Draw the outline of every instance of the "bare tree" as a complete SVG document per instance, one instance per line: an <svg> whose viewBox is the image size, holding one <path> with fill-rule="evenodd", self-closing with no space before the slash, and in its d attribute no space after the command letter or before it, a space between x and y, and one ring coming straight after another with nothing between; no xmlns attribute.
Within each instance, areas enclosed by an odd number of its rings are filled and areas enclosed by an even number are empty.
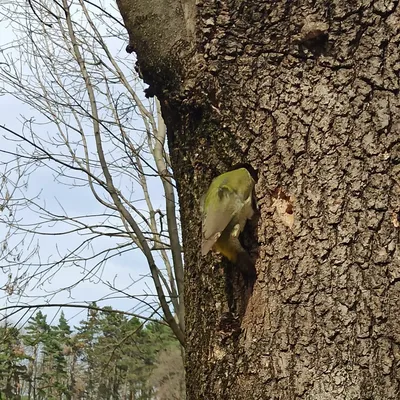
<svg viewBox="0 0 400 400"><path fill-rule="evenodd" d="M156 366L152 372L150 379L152 385L156 391L156 400L184 400L185 398L184 370L183 361L181 355L180 349L176 347L171 347L164 350L159 353Z"/></svg>
<svg viewBox="0 0 400 400"><path fill-rule="evenodd" d="M154 310L161 309L163 316L180 342L184 343L183 267L175 184L165 143L166 132L158 101L143 97L143 87L124 51L126 40L124 29L114 10L99 4L90 5L81 0L70 2L64 0L60 3L51 1L34 2L34 15L29 3L23 1L1 6L2 16L6 17L17 38L1 52L0 71L1 91L36 110L36 115L22 115L20 130L1 125L4 135L0 145L2 173L0 223L7 233L2 243L0 268L10 277L6 288L8 295L26 296L28 287L42 286L62 268L77 267L82 268L82 276L63 289L70 289L86 279L101 278L101 271L113 257L130 252L133 266L140 252L146 261L153 284L157 301L150 301L152 293L144 299L108 283L114 294L131 296ZM36 173L51 173L56 183L73 189L88 202L88 212L81 214L72 213L65 199L57 195L55 201L45 197L40 182L33 183ZM72 248L56 245L51 252L40 244L46 236L71 239ZM163 207L153 205L163 201Z"/></svg>

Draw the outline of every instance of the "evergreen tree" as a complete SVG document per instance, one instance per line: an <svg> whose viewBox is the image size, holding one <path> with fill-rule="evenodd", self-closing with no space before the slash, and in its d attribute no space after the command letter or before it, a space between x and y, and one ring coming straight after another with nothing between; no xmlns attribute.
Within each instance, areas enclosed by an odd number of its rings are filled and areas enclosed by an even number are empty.
<svg viewBox="0 0 400 400"><path fill-rule="evenodd" d="M28 399L43 399L46 393L41 387L41 374L43 357L42 354L44 338L49 334L50 327L46 320L46 316L39 310L29 321L25 329L25 333L22 337L24 345L27 346L27 350L31 357L28 366Z"/></svg>
<svg viewBox="0 0 400 400"><path fill-rule="evenodd" d="M30 351L32 357L28 367L29 375L29 380L28 399L49 399L71 398L71 387L67 362L67 357L69 354L69 347L71 330L62 312L57 326L51 326L47 323L45 315L40 310L30 320L26 329L26 333L23 338L25 344Z"/></svg>
<svg viewBox="0 0 400 400"><path fill-rule="evenodd" d="M25 354L19 335L19 330L15 327L7 325L0 327L0 399L4 398L8 400L16 399L21 399L21 389L22 381L27 379L27 370L25 362L29 357Z"/></svg>
<svg viewBox="0 0 400 400"><path fill-rule="evenodd" d="M57 399L62 398L65 394L66 399L70 399L71 395L68 382L68 372L67 357L70 353L70 336L72 331L66 320L63 312L61 312L58 325L51 328L44 344L44 354L46 355L49 368L48 372L49 382L54 383L51 392L55 391L55 396Z"/></svg>
<svg viewBox="0 0 400 400"><path fill-rule="evenodd" d="M28 322L23 335L19 336L18 329L10 327L1 327L0 368L0 395L6 399L49 400L104 400L119 399L152 400L156 396L179 396L184 397L180 389L183 366L175 359L180 357L180 348L169 327L155 322L144 324L137 318L128 318L122 314L113 312L112 307L106 307L101 311L90 311L86 319L79 324L73 332L63 312L56 325L51 326L42 312L38 311ZM175 360L172 365L167 359Z"/></svg>
<svg viewBox="0 0 400 400"><path fill-rule="evenodd" d="M97 365L94 350L94 346L99 336L100 329L98 317L99 311L90 309L86 320L80 321L80 325L75 328L77 332L77 339L81 345L81 353L79 357L82 364L82 368L85 374L84 378L82 381L79 389L85 393L85 399L91 400L96 398L95 394L98 380L96 378ZM94 301L91 305L93 307L97 307L97 305Z"/></svg>

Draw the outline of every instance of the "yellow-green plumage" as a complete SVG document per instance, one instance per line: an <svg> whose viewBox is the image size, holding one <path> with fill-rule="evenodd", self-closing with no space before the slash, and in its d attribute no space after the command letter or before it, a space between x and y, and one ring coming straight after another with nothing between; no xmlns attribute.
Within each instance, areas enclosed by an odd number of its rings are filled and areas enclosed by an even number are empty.
<svg viewBox="0 0 400 400"><path fill-rule="evenodd" d="M250 258L240 243L238 237L244 228L246 221L254 215L253 194L255 182L248 170L245 168L240 168L220 175L213 180L202 200L202 246L201 251L204 256L212 249L221 253L231 261L235 263L239 260L249 262Z"/></svg>

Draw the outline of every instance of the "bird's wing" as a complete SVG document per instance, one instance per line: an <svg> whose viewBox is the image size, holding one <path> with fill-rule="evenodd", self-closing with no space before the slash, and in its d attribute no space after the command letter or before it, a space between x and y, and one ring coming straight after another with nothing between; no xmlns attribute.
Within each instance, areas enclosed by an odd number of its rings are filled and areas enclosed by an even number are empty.
<svg viewBox="0 0 400 400"><path fill-rule="evenodd" d="M212 236L208 239L202 238L202 243L201 252L202 256L206 255L212 248L222 233L218 232L216 234Z"/></svg>
<svg viewBox="0 0 400 400"><path fill-rule="evenodd" d="M222 202L213 206L211 205L208 207L207 212L203 212L202 237L202 255L207 254L211 249L220 236L222 232L228 225L234 216L240 209L242 206L242 201L236 193L221 188L221 192L220 196L236 196L236 202L232 197L229 203L229 207L221 207Z"/></svg>

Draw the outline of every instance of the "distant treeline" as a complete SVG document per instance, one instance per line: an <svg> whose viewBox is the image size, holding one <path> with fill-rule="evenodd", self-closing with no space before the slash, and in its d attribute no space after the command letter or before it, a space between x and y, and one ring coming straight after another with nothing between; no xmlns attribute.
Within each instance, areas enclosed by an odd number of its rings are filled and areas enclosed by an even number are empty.
<svg viewBox="0 0 400 400"><path fill-rule="evenodd" d="M112 312L110 307L105 307L101 311L90 310L86 319L72 329L62 312L57 325L49 324L45 315L39 310L22 329L6 324L0 327L0 399L43 400L61 399L74 400L86 399L101 400L154 400L184 400L184 374L180 347L169 328L161 323L151 322L144 324L137 318L128 318L123 314Z"/></svg>

